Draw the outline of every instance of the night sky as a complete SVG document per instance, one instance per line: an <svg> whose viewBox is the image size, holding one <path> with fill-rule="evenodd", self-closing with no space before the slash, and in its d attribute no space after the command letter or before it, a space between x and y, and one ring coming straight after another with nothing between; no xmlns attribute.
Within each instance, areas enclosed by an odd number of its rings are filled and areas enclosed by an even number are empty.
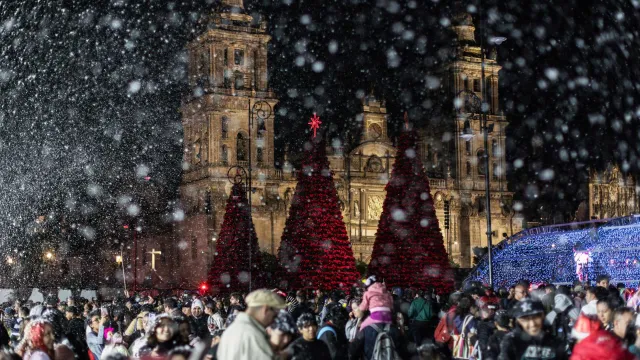
<svg viewBox="0 0 640 360"><path fill-rule="evenodd" d="M480 16L477 5L442 1L333 0L316 1L247 1L249 13L264 15L272 38L269 61L271 85L281 101L276 111L277 144L295 149L306 130L307 114L317 110L331 139L339 133L347 148L359 138L360 124L358 117L360 99L371 92L387 100L392 134L396 133L404 110L416 125L447 120L452 114L452 98L443 93L435 75L452 56L450 26L454 9L470 11L479 27L485 18L488 36L504 36L509 39L498 48L499 63L504 66L500 91L505 113L510 120L508 154L510 187L517 193L517 206L531 218L569 220L582 198L588 168L601 169L613 161L632 174L638 171L639 58L640 38L637 1L487 1ZM182 130L178 110L182 98L192 91L186 87L186 44L205 26L199 19L218 4L214 1L148 1L107 0L45 1L0 1L0 192L0 243L4 249L35 252L63 243L75 250L87 245L114 246L126 237L120 231L124 223L137 223L149 230L162 230L179 206L176 202L182 157ZM37 215L48 216L44 226L35 223ZM44 227L45 231L33 237L34 226Z"/></svg>

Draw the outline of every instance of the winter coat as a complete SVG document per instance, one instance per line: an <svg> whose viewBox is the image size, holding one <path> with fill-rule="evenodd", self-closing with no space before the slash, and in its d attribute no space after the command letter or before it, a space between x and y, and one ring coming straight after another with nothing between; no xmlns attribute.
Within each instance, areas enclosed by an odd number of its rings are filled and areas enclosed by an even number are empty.
<svg viewBox="0 0 640 360"><path fill-rule="evenodd" d="M412 301L408 311L408 315L409 319L417 321L421 321L426 322L431 320L433 315L433 310L431 301L427 301L427 300L421 297L417 297Z"/></svg>
<svg viewBox="0 0 640 360"><path fill-rule="evenodd" d="M370 312L383 311L387 311L391 312L393 308L393 299L391 294L387 291L386 286L382 283L375 283L370 286L364 294L362 301L359 307L360 310L363 311L369 310Z"/></svg>
<svg viewBox="0 0 640 360"><path fill-rule="evenodd" d="M149 313L145 311L144 311L139 314L136 317L129 325L126 330L124 334L124 336L132 336L135 332L139 332L144 331L143 320L144 316L145 316Z"/></svg>
<svg viewBox="0 0 640 360"><path fill-rule="evenodd" d="M506 331L500 330L496 330L489 338L488 342L485 347L485 349L482 353L482 360L497 360L499 356L500 350L500 345L505 336L510 332Z"/></svg>
<svg viewBox="0 0 640 360"><path fill-rule="evenodd" d="M26 353L24 357L22 358L25 360L51 360L51 359L48 354L42 351L38 350L35 351Z"/></svg>
<svg viewBox="0 0 640 360"><path fill-rule="evenodd" d="M101 324L99 330L97 334L92 331L88 326L87 328L86 335L86 339L89 349L96 359L100 359L102 352L104 348L104 340L105 342L104 333L104 328Z"/></svg>
<svg viewBox="0 0 640 360"><path fill-rule="evenodd" d="M605 330L599 329L588 336L577 344L574 348L571 356L571 360L592 360L600 359L623 360L631 360L635 359L635 356L625 349L623 342L615 335Z"/></svg>
<svg viewBox="0 0 640 360"><path fill-rule="evenodd" d="M304 340L304 338L300 337L291 343L287 348L285 352L291 360L324 360L331 359L328 347L324 342L319 340L309 341Z"/></svg>
<svg viewBox="0 0 640 360"><path fill-rule="evenodd" d="M225 322L221 315L217 312L207 317L207 322L208 328L210 332L217 329L224 329Z"/></svg>
<svg viewBox="0 0 640 360"><path fill-rule="evenodd" d="M349 359L362 359L369 360L373 357L373 352L378 333L373 326L368 326L359 331L354 339L349 346ZM389 334L393 341L396 350L403 359L406 358L406 345L405 341L397 327L391 325L390 327ZM382 328L383 324L378 324L376 325Z"/></svg>
<svg viewBox="0 0 640 360"><path fill-rule="evenodd" d="M599 300L592 300L582 307L581 312L586 315L591 316L597 315L597 301Z"/></svg>
<svg viewBox="0 0 640 360"><path fill-rule="evenodd" d="M267 337L266 329L256 320L244 312L240 312L236 317L233 323L223 332L216 356L218 360L271 360L274 356L273 351Z"/></svg>
<svg viewBox="0 0 640 360"><path fill-rule="evenodd" d="M191 323L191 328L193 334L201 339L205 339L209 334L208 323L208 316L203 315L198 318L191 316L189 319Z"/></svg>
<svg viewBox="0 0 640 360"><path fill-rule="evenodd" d="M356 318L354 317L348 321L345 327L345 334L349 342L353 341L353 340L356 336L358 332L360 327L361 320L360 318Z"/></svg>
<svg viewBox="0 0 640 360"><path fill-rule="evenodd" d="M571 331L580 313L578 309L574 308L572 299L568 296L563 294L557 294L554 298L554 302L555 306L553 310L546 315L545 320L545 325L551 329L550 334L564 341L569 341Z"/></svg>
<svg viewBox="0 0 640 360"><path fill-rule="evenodd" d="M88 355L87 353L88 349L86 341L86 332L85 321L79 318L72 318L68 323L67 327L67 331L65 335L73 347L78 359L83 360L88 359Z"/></svg>
<svg viewBox="0 0 640 360"><path fill-rule="evenodd" d="M328 327L334 330L335 334L329 330L324 331L319 339L327 345L329 352L331 360L346 360L348 353L348 342L343 332L331 324L325 324L322 328ZM322 329L319 329L318 332L319 334Z"/></svg>
<svg viewBox="0 0 640 360"><path fill-rule="evenodd" d="M567 344L547 333L543 333L540 337L533 338L519 328L505 336L501 343L500 348L499 360L532 360L536 359L555 360L563 360L567 359L566 345Z"/></svg>
<svg viewBox="0 0 640 360"><path fill-rule="evenodd" d="M629 307L633 309L634 311L638 309L638 306L640 306L640 291L637 291L634 295L627 300L627 307Z"/></svg>
<svg viewBox="0 0 640 360"><path fill-rule="evenodd" d="M480 349L480 350L483 355L487 353L487 348L489 344L489 340L491 336L492 336L496 329L495 325L492 319L486 320L479 320L477 323L477 339Z"/></svg>

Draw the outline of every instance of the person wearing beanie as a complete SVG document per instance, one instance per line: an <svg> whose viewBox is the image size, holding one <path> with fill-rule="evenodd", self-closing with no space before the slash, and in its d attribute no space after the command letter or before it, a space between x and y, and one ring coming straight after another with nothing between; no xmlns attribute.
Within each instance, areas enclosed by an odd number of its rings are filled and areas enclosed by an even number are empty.
<svg viewBox="0 0 640 360"><path fill-rule="evenodd" d="M276 355L280 355L296 336L297 334L297 327L295 321L288 311L281 309L271 325L266 329L270 344L273 348Z"/></svg>
<svg viewBox="0 0 640 360"><path fill-rule="evenodd" d="M207 319L208 317L204 315L204 306L201 300L196 299L191 302L191 315L189 319L191 323L191 327L193 334L201 339L204 339L208 336L209 332Z"/></svg>
<svg viewBox="0 0 640 360"><path fill-rule="evenodd" d="M544 308L541 302L535 301L529 298L525 298L518 302L512 309L512 313L516 320L517 326L515 330L505 336L500 346L500 351L499 360L542 359L556 360L567 359L566 343L552 336L544 330Z"/></svg>

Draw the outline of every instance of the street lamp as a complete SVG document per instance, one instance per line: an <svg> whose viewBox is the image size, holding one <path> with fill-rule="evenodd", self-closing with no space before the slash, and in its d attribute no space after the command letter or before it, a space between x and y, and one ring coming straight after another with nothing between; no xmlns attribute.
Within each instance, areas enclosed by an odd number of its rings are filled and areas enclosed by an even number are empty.
<svg viewBox="0 0 640 360"><path fill-rule="evenodd" d="M14 264L14 261L12 257L10 256L8 256L6 260L6 263L10 265Z"/></svg>
<svg viewBox="0 0 640 360"><path fill-rule="evenodd" d="M490 194L489 168L489 157L488 134L493 131L493 124L488 127L487 112L490 106L487 102L485 68L485 50L484 43L486 36L486 23L482 13L482 7L481 0L479 0L479 6L478 6L480 18L482 22L481 46L481 84L482 104L481 108L482 114L482 127L484 138L484 153L486 200L486 207L485 205L487 228L487 242L489 286L493 289L492 235L491 220ZM489 43L495 46L502 44L508 38L492 36L489 40Z"/></svg>
<svg viewBox="0 0 640 360"><path fill-rule="evenodd" d="M48 260L52 260L54 256L52 252L50 251L49 251L45 254L45 258Z"/></svg>

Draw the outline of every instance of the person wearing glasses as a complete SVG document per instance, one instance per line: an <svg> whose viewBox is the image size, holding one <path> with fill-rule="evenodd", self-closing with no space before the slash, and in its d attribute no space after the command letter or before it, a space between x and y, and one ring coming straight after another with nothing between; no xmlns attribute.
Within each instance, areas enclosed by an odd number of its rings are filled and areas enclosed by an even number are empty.
<svg viewBox="0 0 640 360"><path fill-rule="evenodd" d="M266 329L275 319L280 309L284 309L286 305L282 297L266 289L261 289L252 292L247 296L245 300L247 307L246 311L238 313L234 321L223 333L220 342L217 353L217 360L252 360L273 359L274 356L272 348L269 342Z"/></svg>
<svg viewBox="0 0 640 360"><path fill-rule="evenodd" d="M86 339L88 347L95 359L100 359L102 352L104 348L104 326L108 319L108 315L101 316L101 310L93 310L89 315L89 325L86 332Z"/></svg>

